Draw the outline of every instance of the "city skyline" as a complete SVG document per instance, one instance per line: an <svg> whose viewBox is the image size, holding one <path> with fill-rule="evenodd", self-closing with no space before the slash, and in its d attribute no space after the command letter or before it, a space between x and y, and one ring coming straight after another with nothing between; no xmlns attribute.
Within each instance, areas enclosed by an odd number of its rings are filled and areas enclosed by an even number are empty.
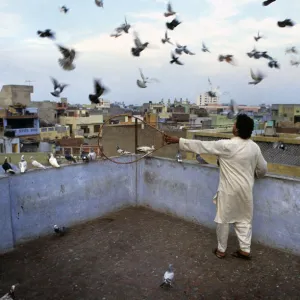
<svg viewBox="0 0 300 300"><path fill-rule="evenodd" d="M57 100L50 95L52 88L51 75L61 82L70 84L61 95L73 103L89 104L88 95L93 92L93 78L101 78L110 91L104 98L113 102L117 101L138 104L162 99L187 98L194 104L199 95L209 90L208 76L214 86L220 86L221 91L230 91L230 96L221 96L220 103L227 103L231 97L239 103L251 105L278 103L298 103L299 87L298 83L299 69L289 64L290 55L285 55L285 47L300 46L297 42L300 31L300 25L289 28L278 28L276 22L289 17L298 24L297 15L300 5L294 0L285 6L283 2L277 1L267 7L262 7L262 0L228 0L224 5L222 0L198 1L192 0L185 4L177 0L171 1L181 23L174 31L168 31L172 41L187 45L190 50L197 54L193 56L181 55L180 59L185 66L170 65L170 53L175 47L161 43L165 30L165 22L173 17L166 19L163 15L166 8L165 1L144 0L137 3L132 0L121 3L112 0L104 2L104 9L97 7L92 0L85 3L68 0L64 3L44 1L28 1L21 3L16 0L0 0L0 86L12 84L25 84L25 80L31 80L34 87L32 101ZM60 55L55 43L74 48L79 52L75 61L76 69L68 73L59 67L57 60ZM252 51L254 44L258 50L266 50L280 62L281 70L269 69L266 61L250 59L245 53ZM152 47L144 51L139 58L131 56L130 50L133 45L133 38L132 34L135 29L143 41L149 41ZM138 68L142 68L145 76L158 78L160 83L150 83L146 89L139 89L135 82L140 77ZM117 26L124 22L124 15L132 26L128 35L124 34L116 39L109 36ZM249 86L250 76L250 68L262 70L268 76L257 86ZM56 33L56 42L39 38L35 31L50 28ZM217 60L218 54L233 54L236 58L237 66L233 66ZM64 4L71 9L66 15L59 12L59 6ZM257 30L267 37L255 43L253 36L257 35ZM203 40L212 53L205 53L200 50Z"/></svg>

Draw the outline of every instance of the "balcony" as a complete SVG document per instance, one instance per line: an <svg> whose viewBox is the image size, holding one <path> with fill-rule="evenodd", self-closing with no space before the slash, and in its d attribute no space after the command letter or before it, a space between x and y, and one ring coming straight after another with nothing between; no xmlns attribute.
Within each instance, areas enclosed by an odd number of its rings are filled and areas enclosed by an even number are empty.
<svg viewBox="0 0 300 300"><path fill-rule="evenodd" d="M40 129L38 128L23 128L19 129L6 129L5 132L13 131L15 132L15 136L17 137L33 135L39 135L40 133Z"/></svg>
<svg viewBox="0 0 300 300"><path fill-rule="evenodd" d="M240 261L229 256L223 260L217 259L210 251L216 245L214 220L215 206L212 202L218 183L219 169L211 166L202 166L196 163L178 163L171 159L149 158L135 164L117 165L106 160L87 164L80 163L55 169L29 171L25 174L5 177L0 179L2 217L0 223L1 230L0 251L4 252L17 246L17 250L1 256L3 279L0 284L0 291L4 293L17 278L21 281L20 289L24 299L103 299L254 299L300 299L299 255L300 251L300 199L300 180L271 176L256 181L254 189L253 261ZM175 287L168 292L158 287L168 263L173 263L175 268ZM73 226L64 237L53 237L52 226L57 223L61 226ZM229 238L229 251L236 250L236 239ZM123 157L123 162L130 161L129 157ZM34 240L26 244L18 245L29 240ZM106 175L99 178L99 174Z"/></svg>
<svg viewBox="0 0 300 300"><path fill-rule="evenodd" d="M38 114L34 113L28 114L12 114L8 112L7 113L5 118L8 119L29 119L38 118Z"/></svg>

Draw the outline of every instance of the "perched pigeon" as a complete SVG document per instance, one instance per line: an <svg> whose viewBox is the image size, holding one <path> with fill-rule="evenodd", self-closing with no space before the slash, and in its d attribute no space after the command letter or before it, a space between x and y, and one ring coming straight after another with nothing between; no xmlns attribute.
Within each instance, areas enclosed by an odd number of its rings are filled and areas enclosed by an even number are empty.
<svg viewBox="0 0 300 300"><path fill-rule="evenodd" d="M272 68L280 69L280 66L276 60L271 60L268 64L269 67Z"/></svg>
<svg viewBox="0 0 300 300"><path fill-rule="evenodd" d="M283 143L279 141L278 142L274 142L273 144L273 148L275 149L279 149L284 151L287 150L287 146Z"/></svg>
<svg viewBox="0 0 300 300"><path fill-rule="evenodd" d="M267 6L272 3L276 1L277 0L267 0L263 2L263 6Z"/></svg>
<svg viewBox="0 0 300 300"><path fill-rule="evenodd" d="M31 160L31 164L35 167L43 169L46 169L46 167L40 163L35 160L34 159L31 155L30 160Z"/></svg>
<svg viewBox="0 0 300 300"><path fill-rule="evenodd" d="M3 164L2 165L3 170L4 168L5 173L15 174L15 172L12 168L10 164L8 163L8 159L6 156Z"/></svg>
<svg viewBox="0 0 300 300"><path fill-rule="evenodd" d="M74 49L68 49L59 45L57 45L59 49L63 56L63 58L58 59L58 61L61 67L65 70L70 71L75 69L75 64L74 66L73 62L76 56L76 53Z"/></svg>
<svg viewBox="0 0 300 300"><path fill-rule="evenodd" d="M51 29L47 29L44 31L37 31L37 34L42 38L48 37L49 38L53 40L55 39L55 33L50 30Z"/></svg>
<svg viewBox="0 0 300 300"><path fill-rule="evenodd" d="M288 53L298 54L298 51L294 45L293 47L287 48L285 53L287 54Z"/></svg>
<svg viewBox="0 0 300 300"><path fill-rule="evenodd" d="M140 152L148 153L154 151L155 149L153 144L152 147L146 146L142 146L137 148L137 151Z"/></svg>
<svg viewBox="0 0 300 300"><path fill-rule="evenodd" d="M167 17L171 16L176 14L177 13L173 11L172 7L171 2L168 2L167 7L167 12L164 13L164 16Z"/></svg>
<svg viewBox="0 0 300 300"><path fill-rule="evenodd" d="M49 162L52 167L56 168L60 168L60 166L57 161L58 160L54 157L53 153L50 153L49 158Z"/></svg>
<svg viewBox="0 0 300 300"><path fill-rule="evenodd" d="M16 285L12 285L9 292L0 298L0 300L12 300L16 299L15 296L14 291L15 293L15 289L18 284L14 284Z"/></svg>
<svg viewBox="0 0 300 300"><path fill-rule="evenodd" d="M202 44L202 51L205 52L211 52L209 50L204 43L203 41Z"/></svg>
<svg viewBox="0 0 300 300"><path fill-rule="evenodd" d="M201 164L209 164L199 155L201 154L196 154L196 160Z"/></svg>
<svg viewBox="0 0 300 300"><path fill-rule="evenodd" d="M260 36L259 33L259 31L257 36L254 36L254 38L256 42L260 40L260 39L264 37L262 36Z"/></svg>
<svg viewBox="0 0 300 300"><path fill-rule="evenodd" d="M282 28L287 27L293 27L295 24L295 22L290 19L286 19L283 21L279 21L278 20L277 25Z"/></svg>
<svg viewBox="0 0 300 300"><path fill-rule="evenodd" d="M56 234L62 236L66 233L66 228L64 227L59 227L58 225L54 225L53 228L53 229L55 233Z"/></svg>
<svg viewBox="0 0 300 300"><path fill-rule="evenodd" d="M178 25L182 23L183 22L178 21L176 18L174 19L170 22L166 22L166 27L170 30L174 30Z"/></svg>
<svg viewBox="0 0 300 300"><path fill-rule="evenodd" d="M219 55L218 61L219 60L221 62L225 60L227 63L231 63L232 65L233 61L233 55Z"/></svg>
<svg viewBox="0 0 300 300"><path fill-rule="evenodd" d="M21 161L19 163L19 168L21 173L25 173L27 169L27 163L24 157L24 155L21 156Z"/></svg>
<svg viewBox="0 0 300 300"><path fill-rule="evenodd" d="M108 92L108 89L102 85L100 80L96 79L94 79L94 86L95 94L91 94L89 95L89 99L92 103L97 104L101 103L100 102L99 98L104 94Z"/></svg>
<svg viewBox="0 0 300 300"><path fill-rule="evenodd" d="M59 82L55 79L51 77L51 81L52 81L54 87L54 91L53 92L49 92L55 97L60 97L60 94L63 92L64 88L68 86L68 84L63 84L57 83Z"/></svg>
<svg viewBox="0 0 300 300"><path fill-rule="evenodd" d="M60 11L66 14L69 10L70 9L65 6L62 6L60 9Z"/></svg>
<svg viewBox="0 0 300 300"><path fill-rule="evenodd" d="M161 285L159 286L163 288L164 287L172 287L172 282L174 279L174 272L172 264L170 264L167 271L164 274L163 281Z"/></svg>
<svg viewBox="0 0 300 300"><path fill-rule="evenodd" d="M259 83L263 80L265 76L259 71L258 70L257 74L253 74L255 73L251 70L253 69L250 69L252 79L254 80L253 82L249 82L249 84L257 85Z"/></svg>
<svg viewBox="0 0 300 300"><path fill-rule="evenodd" d="M173 64L174 63L178 65L183 65L183 63L179 61L179 57L176 57L174 53L171 53L171 55L172 61L171 59L170 64Z"/></svg>
<svg viewBox="0 0 300 300"><path fill-rule="evenodd" d="M140 54L149 44L148 42L144 43L142 43L137 33L138 32L134 32L134 42L136 47L132 47L131 50L132 55L137 57L141 55Z"/></svg>
<svg viewBox="0 0 300 300"><path fill-rule="evenodd" d="M238 106L234 100L232 99L231 98L230 105L230 109L227 115L228 120L229 119L233 119L237 117L235 116L237 116L239 111L238 110Z"/></svg>
<svg viewBox="0 0 300 300"><path fill-rule="evenodd" d="M117 145L116 147L118 154L123 155L129 155L133 153L126 151L122 149Z"/></svg>
<svg viewBox="0 0 300 300"><path fill-rule="evenodd" d="M88 163L89 161L89 157L88 153L87 153L84 151L82 151L81 154L81 158L83 162Z"/></svg>
<svg viewBox="0 0 300 300"><path fill-rule="evenodd" d="M176 153L176 158L177 162L180 162L181 164L182 160L182 156L179 150L177 154Z"/></svg>
<svg viewBox="0 0 300 300"><path fill-rule="evenodd" d="M165 44L166 42L172 45L174 44L171 42L169 36L168 38L167 30L165 33L165 38L161 39L162 43Z"/></svg>
<svg viewBox="0 0 300 300"><path fill-rule="evenodd" d="M92 160L96 160L97 156L97 155L93 149L90 149L90 151L88 155L89 160L94 161Z"/></svg>
<svg viewBox="0 0 300 300"><path fill-rule="evenodd" d="M103 9L103 0L95 0L95 4L99 7L102 7Z"/></svg>
<svg viewBox="0 0 300 300"><path fill-rule="evenodd" d="M76 163L77 162L75 158L73 158L75 157L71 155L69 151L68 150L65 154L65 159L70 162Z"/></svg>

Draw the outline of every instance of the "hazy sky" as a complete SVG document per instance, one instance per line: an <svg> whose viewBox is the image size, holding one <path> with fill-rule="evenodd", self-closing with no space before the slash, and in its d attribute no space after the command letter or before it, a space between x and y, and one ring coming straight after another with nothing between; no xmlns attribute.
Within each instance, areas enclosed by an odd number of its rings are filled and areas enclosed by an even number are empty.
<svg viewBox="0 0 300 300"><path fill-rule="evenodd" d="M184 66L173 65L169 64L172 46L168 44L162 45L161 40L165 31L165 21L173 19L162 16L167 6L163 0L104 0L104 9L97 7L92 0L67 0L63 1L51 0L0 0L0 87L4 84L24 84L25 80L33 80L34 89L33 100L57 100L49 94L53 86L48 76L56 77L60 82L71 84L62 94L72 103L89 103L88 94L93 92L93 77L101 78L111 92L104 97L112 102L121 101L138 104L145 102L171 98L188 98L192 103L196 101L197 95L208 90L208 75L214 85L219 85L223 91L229 91L232 97L240 104L279 103L300 103L300 68L290 66L290 55L285 54L286 47L295 46L300 47L300 24L290 28L277 28L277 21L289 18L300 23L300 0L278 0L267 7L262 7L262 0L172 0L173 7L182 22L174 31L169 31L169 35L173 41L186 45L195 52L195 56L182 55L180 59L184 62ZM59 52L55 44L56 42L68 47L74 47L78 52L75 70L70 72L62 70L58 64ZM254 44L259 51L268 50L270 55L278 59L282 69L276 70L268 68L266 59L256 60L248 58L246 52L252 51ZM149 41L153 48L144 50L140 57L132 57L130 50L133 45L133 29L138 32L142 41ZM124 22L124 14L132 25L130 32L116 39L109 36L117 26ZM146 76L158 78L161 83L152 83L145 89L137 88L136 81L139 77L139 66ZM266 79L256 86L248 85L250 78L250 66L255 72L258 68L267 75ZM57 42L37 37L36 30L52 29L56 34ZM219 54L233 54L237 62L237 67L217 60ZM266 38L256 43L253 38L259 29ZM213 53L203 53L200 48L203 40ZM71 9L66 15L59 11L60 5L65 5ZM228 96L223 96L220 101L228 103Z"/></svg>

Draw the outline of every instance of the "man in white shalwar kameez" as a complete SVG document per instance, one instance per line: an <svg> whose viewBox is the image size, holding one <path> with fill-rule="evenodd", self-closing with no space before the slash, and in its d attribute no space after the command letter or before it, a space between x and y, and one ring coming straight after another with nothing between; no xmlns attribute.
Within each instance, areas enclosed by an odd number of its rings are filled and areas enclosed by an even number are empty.
<svg viewBox="0 0 300 300"><path fill-rule="evenodd" d="M214 141L206 141L194 140L165 136L165 141L169 144L174 143L178 143L181 150L193 152L197 154L214 154L218 157L220 168L220 179L217 193L214 198L214 203L216 203L216 216L214 221L217 223L217 233L218 247L214 250L214 254L219 258L224 258L226 254L228 236L229 232L229 224L234 224L234 228L239 242L240 249L232 254L236 257L250 259L252 231L253 205L253 192L254 178L263 177L267 171L267 163L263 157L260 149L258 145L250 139L254 126L253 120L246 115L241 114L237 116L233 129L234 138L230 139Z"/></svg>

